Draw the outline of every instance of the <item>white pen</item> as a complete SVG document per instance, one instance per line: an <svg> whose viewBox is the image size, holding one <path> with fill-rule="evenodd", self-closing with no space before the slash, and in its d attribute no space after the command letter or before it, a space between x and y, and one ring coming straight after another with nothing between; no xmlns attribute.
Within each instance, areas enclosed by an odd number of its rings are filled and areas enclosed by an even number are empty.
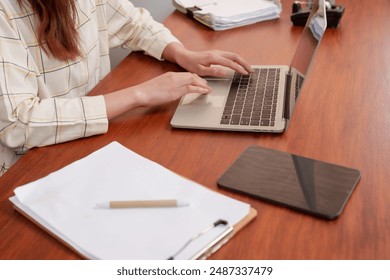
<svg viewBox="0 0 390 280"><path fill-rule="evenodd" d="M98 203L95 205L99 208L148 208L169 207L180 207L189 206L189 203L174 199L169 199L165 200L140 200L134 201L136 200L128 201L111 201L104 203Z"/></svg>

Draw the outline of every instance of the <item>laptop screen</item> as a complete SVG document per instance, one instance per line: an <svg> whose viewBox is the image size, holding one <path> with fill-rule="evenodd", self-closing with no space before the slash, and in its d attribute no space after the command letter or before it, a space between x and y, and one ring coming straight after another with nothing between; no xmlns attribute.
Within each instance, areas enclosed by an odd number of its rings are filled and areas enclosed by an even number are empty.
<svg viewBox="0 0 390 280"><path fill-rule="evenodd" d="M308 19L304 28L294 56L291 63L290 67L299 71L305 77L308 69L313 58L318 45L326 29L327 25L325 7L325 1L321 0L316 0L309 4L308 5L312 6Z"/></svg>
<svg viewBox="0 0 390 280"><path fill-rule="evenodd" d="M286 99L284 107L284 118L288 120L291 119L293 111L300 93L301 89L309 68L322 37L326 29L327 25L325 5L325 0L315 0L314 2L308 3L306 8L311 8L307 21L302 33L290 66L289 82L288 82L286 94Z"/></svg>

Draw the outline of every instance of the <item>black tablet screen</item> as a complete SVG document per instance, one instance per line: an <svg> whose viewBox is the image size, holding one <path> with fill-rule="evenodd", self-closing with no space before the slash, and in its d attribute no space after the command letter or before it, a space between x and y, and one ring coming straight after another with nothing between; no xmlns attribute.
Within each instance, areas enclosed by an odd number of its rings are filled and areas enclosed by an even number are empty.
<svg viewBox="0 0 390 280"><path fill-rule="evenodd" d="M340 215L347 201L360 178L360 173L358 170L316 160L287 153L255 146L251 146L242 154L218 180L219 187L243 193L267 201L279 204L298 210L319 216L329 219L334 219Z"/></svg>

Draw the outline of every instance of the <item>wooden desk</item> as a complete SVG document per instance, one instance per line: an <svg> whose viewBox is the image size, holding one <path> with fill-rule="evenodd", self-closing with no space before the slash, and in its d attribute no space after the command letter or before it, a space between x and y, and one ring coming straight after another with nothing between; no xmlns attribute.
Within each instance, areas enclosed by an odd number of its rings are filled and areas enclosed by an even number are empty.
<svg viewBox="0 0 390 280"><path fill-rule="evenodd" d="M367 1L339 0L347 9L339 29L327 30L305 84L288 130L280 135L172 129L169 123L178 102L153 109L141 109L130 112L114 120L111 124L107 134L53 146L31 150L8 172L0 180L0 259L78 259L77 255L16 212L8 201L15 187L37 179L74 161L83 157L110 142L116 140L138 153L178 173L217 191L249 203L259 212L257 218L215 254L211 259L390 259L390 190L388 184L390 177L390 39L388 28L390 4L388 0ZM253 144L259 145L356 168L361 170L362 178L347 204L343 213L337 220L327 221L216 188L216 180L230 165L245 148ZM293 27L289 19L291 0L283 1L283 12L280 19L223 32L214 32L176 11L164 22L182 42L191 48L199 50L215 48L238 52L252 64L289 64L294 49L286 46L296 45L301 28ZM159 62L140 53L131 53L92 93L99 94L137 84L167 71L179 71L178 66L165 62Z"/></svg>

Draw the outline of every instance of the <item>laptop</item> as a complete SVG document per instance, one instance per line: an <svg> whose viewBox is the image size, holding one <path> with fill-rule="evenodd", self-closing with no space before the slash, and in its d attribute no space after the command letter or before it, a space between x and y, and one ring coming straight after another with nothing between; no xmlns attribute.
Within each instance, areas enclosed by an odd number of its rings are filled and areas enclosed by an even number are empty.
<svg viewBox="0 0 390 280"><path fill-rule="evenodd" d="M232 71L224 78L205 78L213 91L207 95L193 94L188 94L181 99L171 121L171 126L177 128L259 132L267 132L280 133L284 131L291 116L304 80L326 27L326 15L324 6L320 9L317 1L315 0L290 65L253 65L254 72L249 75L241 75Z"/></svg>

